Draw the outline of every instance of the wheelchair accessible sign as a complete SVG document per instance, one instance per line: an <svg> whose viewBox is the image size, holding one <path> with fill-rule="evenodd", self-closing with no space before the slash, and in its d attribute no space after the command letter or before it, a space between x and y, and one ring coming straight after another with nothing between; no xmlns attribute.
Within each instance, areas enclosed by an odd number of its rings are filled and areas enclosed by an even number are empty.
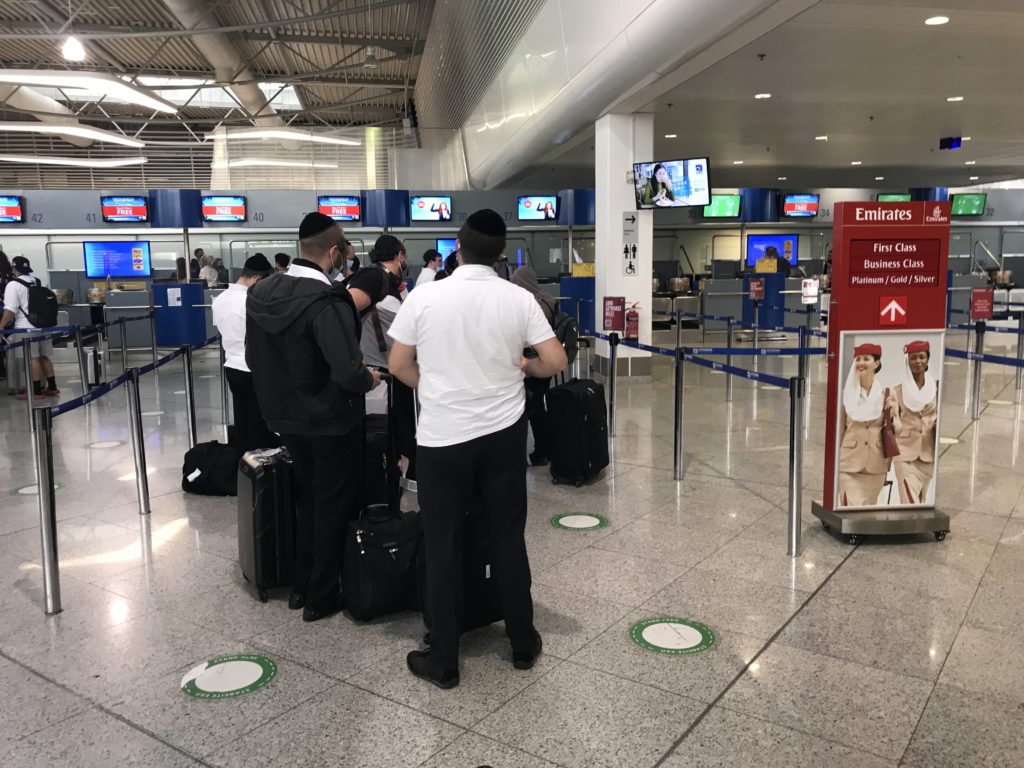
<svg viewBox="0 0 1024 768"><path fill-rule="evenodd" d="M181 690L188 695L200 699L223 699L236 697L253 692L267 685L277 675L277 666L272 660L257 655L237 654L217 657L195 667L184 676L181 682Z"/></svg>

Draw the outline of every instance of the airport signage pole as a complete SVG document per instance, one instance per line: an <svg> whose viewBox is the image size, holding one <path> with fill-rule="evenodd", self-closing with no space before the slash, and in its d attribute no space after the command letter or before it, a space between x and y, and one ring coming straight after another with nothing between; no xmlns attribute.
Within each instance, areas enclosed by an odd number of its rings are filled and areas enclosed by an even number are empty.
<svg viewBox="0 0 1024 768"><path fill-rule="evenodd" d="M792 557L799 556L801 549L803 465L803 442L802 438L805 388L805 378L798 376L790 379L790 403L788 497L789 509L787 539L787 554Z"/></svg>
<svg viewBox="0 0 1024 768"><path fill-rule="evenodd" d="M826 525L856 544L862 536L932 532L940 540L948 532L949 516L936 509L935 474L938 470L938 445L943 353L945 341L950 214L949 202L914 202L898 203L848 202L835 205L833 237L833 275L829 314L827 404L823 500L812 504L812 511ZM894 411L918 413L917 423L935 424L905 443L893 429ZM935 462L920 462L914 449L923 439L933 443Z"/></svg>

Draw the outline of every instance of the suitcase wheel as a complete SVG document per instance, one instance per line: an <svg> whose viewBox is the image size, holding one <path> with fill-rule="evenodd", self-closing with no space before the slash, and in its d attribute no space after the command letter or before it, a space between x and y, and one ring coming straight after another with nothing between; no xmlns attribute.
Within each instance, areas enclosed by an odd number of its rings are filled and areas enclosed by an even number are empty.
<svg viewBox="0 0 1024 768"><path fill-rule="evenodd" d="M582 485L583 484L581 480L576 480L574 483L574 484L576 488L580 488Z"/></svg>
<svg viewBox="0 0 1024 768"><path fill-rule="evenodd" d="M261 603L266 603L269 598L268 593L266 589L258 589L256 594L258 599Z"/></svg>
<svg viewBox="0 0 1024 768"><path fill-rule="evenodd" d="M423 637L423 641L424 645L430 646L431 644L431 636L430 632L426 632Z"/></svg>
<svg viewBox="0 0 1024 768"><path fill-rule="evenodd" d="M559 482L558 478L554 477L552 477L552 483L553 485L557 485L560 483Z"/></svg>

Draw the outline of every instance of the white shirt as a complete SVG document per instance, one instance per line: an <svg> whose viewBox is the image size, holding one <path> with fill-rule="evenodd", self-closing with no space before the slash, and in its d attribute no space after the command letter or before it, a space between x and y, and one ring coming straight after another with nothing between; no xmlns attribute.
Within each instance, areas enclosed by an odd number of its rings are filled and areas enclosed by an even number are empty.
<svg viewBox="0 0 1024 768"><path fill-rule="evenodd" d="M430 268L425 266L420 272L415 283L415 287L419 287L434 280L436 276L436 271Z"/></svg>
<svg viewBox="0 0 1024 768"><path fill-rule="evenodd" d="M221 334L225 355L225 367L250 372L245 360L246 310L247 286L234 283L213 299L211 311L213 323Z"/></svg>
<svg viewBox="0 0 1024 768"><path fill-rule="evenodd" d="M207 287L211 287L215 284L219 282L219 276L217 270L211 266L203 266L199 273L199 278L203 280L207 283Z"/></svg>
<svg viewBox="0 0 1024 768"><path fill-rule="evenodd" d="M42 284L39 280L32 275L17 276L9 282L4 292L4 309L13 312L15 319L13 329L35 329L36 327L29 322L27 315L29 311L29 296L28 287L19 281Z"/></svg>
<svg viewBox="0 0 1024 768"><path fill-rule="evenodd" d="M519 365L524 347L536 345L555 336L532 294L498 277L490 266L462 265L447 280L435 281L409 294L388 332L395 341L415 347L421 375L418 390L422 410L417 431L417 443L428 448L460 444L504 429L516 423L525 410L524 377Z"/></svg>

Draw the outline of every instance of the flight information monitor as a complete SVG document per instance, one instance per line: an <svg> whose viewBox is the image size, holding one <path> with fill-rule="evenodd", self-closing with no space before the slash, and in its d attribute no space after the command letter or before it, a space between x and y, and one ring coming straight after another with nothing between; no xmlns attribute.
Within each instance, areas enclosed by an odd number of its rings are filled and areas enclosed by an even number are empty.
<svg viewBox="0 0 1024 768"><path fill-rule="evenodd" d="M0 223L24 223L24 206L20 197L12 196L0 196Z"/></svg>
<svg viewBox="0 0 1024 768"><path fill-rule="evenodd" d="M876 195L876 202L911 202L912 198L910 193L880 193Z"/></svg>
<svg viewBox="0 0 1024 768"><path fill-rule="evenodd" d="M980 216L984 214L987 200L987 195L984 193L968 193L964 194L953 194L951 202L951 216Z"/></svg>
<svg viewBox="0 0 1024 768"><path fill-rule="evenodd" d="M146 197L138 196L102 196L101 201L102 217L105 222L118 223L137 223L149 221L148 210L148 202Z"/></svg>
<svg viewBox="0 0 1024 768"><path fill-rule="evenodd" d="M242 196L203 196L201 200L202 220L208 222L245 222L247 217L246 208L246 198Z"/></svg>
<svg viewBox="0 0 1024 768"><path fill-rule="evenodd" d="M361 217L360 200L359 196L318 196L318 208L319 212L337 221L359 221Z"/></svg>
<svg viewBox="0 0 1024 768"><path fill-rule="evenodd" d="M713 194L711 198L711 203L703 208L703 218L731 218L740 216L741 202L741 197L737 194Z"/></svg>
<svg viewBox="0 0 1024 768"><path fill-rule="evenodd" d="M151 273L150 241L129 241L99 242L87 241L83 243L86 274L87 278L95 279L114 278L134 278L149 277Z"/></svg>

